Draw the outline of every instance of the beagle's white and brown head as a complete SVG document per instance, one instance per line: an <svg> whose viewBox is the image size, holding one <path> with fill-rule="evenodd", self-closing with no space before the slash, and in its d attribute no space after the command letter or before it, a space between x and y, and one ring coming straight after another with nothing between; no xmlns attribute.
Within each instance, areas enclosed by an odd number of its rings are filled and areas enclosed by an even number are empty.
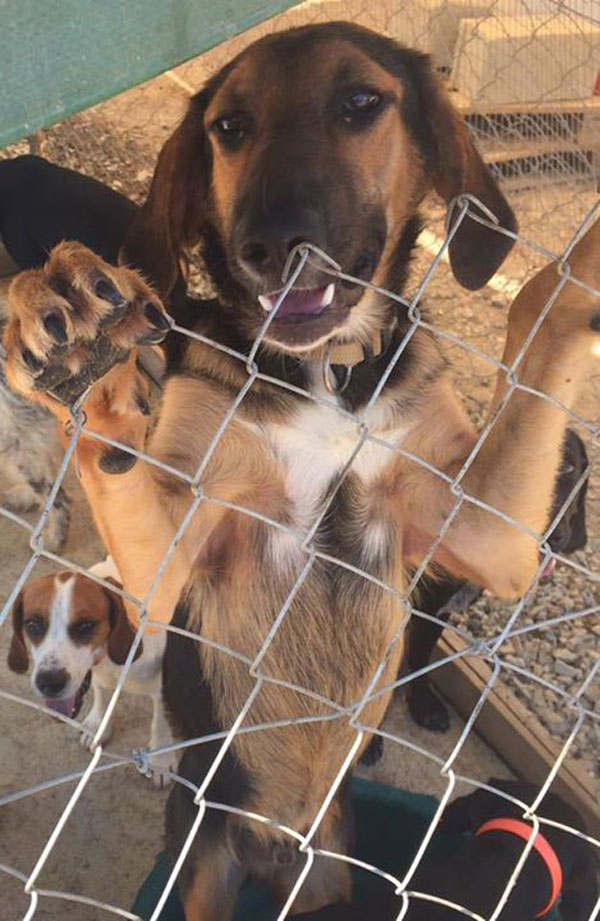
<svg viewBox="0 0 600 921"><path fill-rule="evenodd" d="M31 681L34 690L50 709L72 718L77 715L90 682L91 670L106 654L116 665L124 664L136 633L128 618L121 597L98 583L80 574L66 570L29 581L17 597L12 610L13 633L7 660L9 668L16 673L24 673L28 671L30 654L33 662ZM135 659L142 653L142 643L137 646ZM109 578L118 587L119 583Z"/></svg>

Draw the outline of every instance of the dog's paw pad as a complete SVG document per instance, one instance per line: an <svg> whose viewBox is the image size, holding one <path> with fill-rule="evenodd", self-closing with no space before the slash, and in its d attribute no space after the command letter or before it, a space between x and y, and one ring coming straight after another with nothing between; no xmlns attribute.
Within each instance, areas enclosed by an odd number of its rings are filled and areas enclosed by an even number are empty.
<svg viewBox="0 0 600 921"><path fill-rule="evenodd" d="M128 268L110 266L89 249L77 243L66 242L54 248L43 268L23 272L17 275L11 285L8 297L10 317L4 337L7 377L14 388L25 394L35 391L47 393L64 403L71 404L118 363L124 361L135 346L142 343L157 343L163 340L172 323L153 291L136 272Z"/></svg>

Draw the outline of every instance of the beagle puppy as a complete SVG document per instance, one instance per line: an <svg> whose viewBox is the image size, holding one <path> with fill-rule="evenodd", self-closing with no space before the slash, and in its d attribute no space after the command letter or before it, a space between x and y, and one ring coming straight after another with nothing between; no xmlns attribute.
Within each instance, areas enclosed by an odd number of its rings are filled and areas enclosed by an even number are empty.
<svg viewBox="0 0 600 921"><path fill-rule="evenodd" d="M49 709L71 719L77 717L90 684L93 695L92 707L82 723L81 745L91 746L131 648L136 633L128 618L120 595L81 574L64 570L30 580L18 595L12 610L13 633L8 655L8 667L16 673L28 672L30 654L33 664L30 684ZM150 696L153 710L149 748L153 750L171 744L173 740L162 702L162 660L167 638L164 630L147 635L137 647L124 684L124 690L134 694ZM159 788L167 784L169 772L175 769L177 760L175 751L150 756L149 763L154 782ZM90 568L91 572L120 587L119 575L112 559L108 558ZM103 744L108 741L111 731L109 726L102 738Z"/></svg>

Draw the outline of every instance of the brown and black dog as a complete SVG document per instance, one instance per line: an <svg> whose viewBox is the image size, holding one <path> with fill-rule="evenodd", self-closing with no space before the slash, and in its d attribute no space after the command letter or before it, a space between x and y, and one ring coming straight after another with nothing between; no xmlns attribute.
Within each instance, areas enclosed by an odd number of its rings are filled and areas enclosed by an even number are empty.
<svg viewBox="0 0 600 921"><path fill-rule="evenodd" d="M229 730L262 675L244 724L278 723L278 727L237 734L206 793L207 799L258 814L306 836L347 756L359 757L370 736L357 737L349 721L383 659L380 686L393 682L402 654L404 572L420 564L457 501L451 484L478 438L452 388L445 362L428 331L416 328L364 421L372 438L354 455L361 434L353 412L363 410L411 324L404 308L359 281L402 292L418 230L418 204L433 187L450 204L460 193L471 193L511 231L514 217L425 56L344 22L274 34L252 45L208 82L161 153L147 202L134 219L122 261L143 270L172 309L181 249L199 241L220 298L199 310L194 331L245 356L276 299L289 251L304 240L321 248L356 280L333 281L313 261L303 270L264 337L251 385L228 420L233 401L248 379L245 361L196 339L186 339L176 354L152 431L135 362L135 345L162 339L170 326L157 295L132 267L114 268L77 243L60 244L42 269L22 273L11 285L7 372L14 387L69 421L68 403L98 381L83 402L89 429L145 451L188 476L185 480L85 435L76 448L81 477L104 541L130 594L144 597L195 495L200 500L149 603L150 616L197 633L205 642L170 634L165 660L165 694L177 732L188 737ZM590 364L599 320L598 301L570 283L559 295L518 369L522 389L514 393L460 483L467 496L436 548L435 561L452 575L473 580L507 599L526 591L538 566L537 541L550 509L567 414L530 391L545 391L570 407ZM239 882L248 873L269 880L279 897L286 898L305 863L292 837L272 826L209 806L180 877L187 921L225 921L230 918ZM449 247L453 273L467 289L482 286L505 257L512 239L465 218ZM559 279L552 265L526 286L511 308L504 360L510 366ZM296 912L350 897L350 873L345 863L318 856L293 906ZM350 830L341 792L335 796L310 842L319 849L348 853ZM181 847L196 813L189 791L177 784L168 807L167 840L173 854ZM572 274L599 283L598 224L571 254ZM216 750L203 743L185 752L179 772L199 784ZM379 726L390 698L387 691L371 698L359 715L365 726ZM249 669L295 584L297 589L256 669ZM313 530L311 566L301 540ZM506 380L500 375L492 412L505 392ZM487 510L489 506L520 522L521 528ZM191 492L190 481L200 470L200 487Z"/></svg>

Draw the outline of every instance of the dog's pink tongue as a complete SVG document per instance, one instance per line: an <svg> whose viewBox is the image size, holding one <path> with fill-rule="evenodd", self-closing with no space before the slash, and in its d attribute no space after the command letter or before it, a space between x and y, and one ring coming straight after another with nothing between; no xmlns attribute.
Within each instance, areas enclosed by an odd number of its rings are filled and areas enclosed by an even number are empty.
<svg viewBox="0 0 600 921"><path fill-rule="evenodd" d="M556 559L552 556L547 562L544 567L541 574L540 579L543 582L547 582L551 580L555 569L556 563Z"/></svg>
<svg viewBox="0 0 600 921"><path fill-rule="evenodd" d="M62 699L45 699L44 704L45 702L46 707L65 716L70 717L74 711L75 707L76 696L74 695L70 697Z"/></svg>
<svg viewBox="0 0 600 921"><path fill-rule="evenodd" d="M279 309L277 315L279 317L298 315L316 315L322 312L328 304L326 297L326 287L308 289L291 289L286 296ZM279 295L269 295L273 307Z"/></svg>

